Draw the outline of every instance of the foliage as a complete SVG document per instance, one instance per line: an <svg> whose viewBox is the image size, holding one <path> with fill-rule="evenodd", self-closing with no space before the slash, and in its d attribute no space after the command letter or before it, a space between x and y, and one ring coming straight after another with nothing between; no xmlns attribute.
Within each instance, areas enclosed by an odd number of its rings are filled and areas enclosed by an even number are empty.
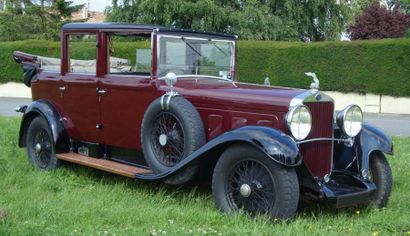
<svg viewBox="0 0 410 236"><path fill-rule="evenodd" d="M354 25L349 26L348 31L350 34L351 39L355 40L360 39L371 39L392 38L396 38L404 36L405 32L410 25L406 16L406 15L400 12L398 7L391 10L387 9L386 7L375 4L370 6L359 16L355 20Z"/></svg>
<svg viewBox="0 0 410 236"><path fill-rule="evenodd" d="M410 138L393 138L396 156L387 158L392 168L394 185L390 200L386 208L378 209L371 207L355 207L343 209L335 209L328 205L312 203L301 203L296 218L289 222L271 222L265 216L254 219L238 214L221 214L214 206L210 188L206 186L194 187L173 187L158 183L138 181L121 177L84 167L68 164L58 170L49 172L36 170L29 163L26 150L16 147L20 118L0 118L0 190L0 235L270 235L274 234L287 235L407 235L409 230L410 192L410 161Z"/></svg>
<svg viewBox="0 0 410 236"><path fill-rule="evenodd" d="M391 39L389 40L374 40L346 42L294 43L282 43L247 41L240 41L238 45L238 66L239 80L254 83L263 83L263 77L269 76L272 85L292 87L309 88L311 81L303 73L311 70L319 76L321 90L363 93L368 93L399 96L410 96L410 82L409 78L410 68L410 39Z"/></svg>
<svg viewBox="0 0 410 236"><path fill-rule="evenodd" d="M389 9L391 10L395 8L395 7L399 7L402 12L406 14L410 14L410 0L387 0L386 2Z"/></svg>
<svg viewBox="0 0 410 236"><path fill-rule="evenodd" d="M386 40L372 40L348 42L293 43L265 41L238 41L238 72L240 82L263 83L263 78L270 77L272 85L304 88L308 88L311 81L305 76L304 72L315 71L320 79L321 90L327 90L348 92L371 93L398 96L410 96L410 82L409 78L410 70L410 39L390 39ZM58 57L60 52L59 42L35 41L19 41L17 42L5 42L0 44L0 83L11 81L22 82L22 71L19 65L13 61L11 56L13 51L18 50L43 56ZM127 44L119 41L115 46L119 57L124 54L124 58L130 58L134 56L131 51L127 49ZM87 54L86 47L82 48L74 58L83 58L81 54Z"/></svg>
<svg viewBox="0 0 410 236"><path fill-rule="evenodd" d="M12 57L12 53L17 50L38 55L53 57L60 57L60 42L41 41L37 40L33 40L29 41L2 42L0 42L0 83L4 83L10 81L22 82L22 70L19 64L15 63Z"/></svg>
<svg viewBox="0 0 410 236"><path fill-rule="evenodd" d="M29 0L0 0L0 6L6 6L2 12L0 8L0 41L7 41L33 39L44 39L59 40L61 26L66 23L70 22L71 14L79 10L84 5L72 5L73 1L55 0L48 0L50 1L41 0L39 4L34 4Z"/></svg>
<svg viewBox="0 0 410 236"><path fill-rule="evenodd" d="M361 15L364 10L369 6L375 4L380 4L380 0L346 0L346 3L349 7L350 11L348 23L354 23L355 18L360 15Z"/></svg>
<svg viewBox="0 0 410 236"><path fill-rule="evenodd" d="M347 4L332 0L327 1L319 0L302 1L290 0L269 0L265 1L255 0L239 1L231 0L124 0L120 2L114 0L112 8L107 9L108 21L119 22L145 23L208 31L226 32L239 35L240 39L259 39L316 41L334 39L338 38L348 17Z"/></svg>
<svg viewBox="0 0 410 236"><path fill-rule="evenodd" d="M61 19L62 18L64 19L71 18L72 14L80 10L83 6L84 5L77 5L71 6L73 3L73 1L59 0L53 0L51 7L51 10L53 10L57 12L56 17Z"/></svg>

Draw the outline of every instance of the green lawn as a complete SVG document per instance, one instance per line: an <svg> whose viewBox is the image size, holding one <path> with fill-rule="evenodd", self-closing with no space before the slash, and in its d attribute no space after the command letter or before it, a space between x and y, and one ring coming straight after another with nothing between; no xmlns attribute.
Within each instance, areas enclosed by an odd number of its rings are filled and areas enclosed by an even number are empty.
<svg viewBox="0 0 410 236"><path fill-rule="evenodd" d="M273 224L264 216L255 220L239 214L233 215L224 215L215 209L210 190L204 187L179 188L171 187L158 183L148 183L125 178L82 167L69 165L56 171L45 172L34 169L29 163L26 156L26 150L17 147L17 138L19 127L19 118L0 118L0 235L170 235L204 234L217 235L385 235L410 235L410 139L394 138L396 156L389 158L394 177L394 189L389 203L385 209L377 209L366 207L336 210L328 206L311 204L300 208L295 220Z"/></svg>

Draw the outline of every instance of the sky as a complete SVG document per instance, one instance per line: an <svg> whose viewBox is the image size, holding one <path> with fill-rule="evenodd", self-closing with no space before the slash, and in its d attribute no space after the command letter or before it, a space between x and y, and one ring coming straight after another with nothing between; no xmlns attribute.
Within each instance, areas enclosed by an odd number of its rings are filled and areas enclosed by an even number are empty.
<svg viewBox="0 0 410 236"><path fill-rule="evenodd" d="M88 1L90 2L90 10L93 11L98 11L103 12L106 6L110 6L111 4L111 0L71 0L73 1L73 4L88 4Z"/></svg>

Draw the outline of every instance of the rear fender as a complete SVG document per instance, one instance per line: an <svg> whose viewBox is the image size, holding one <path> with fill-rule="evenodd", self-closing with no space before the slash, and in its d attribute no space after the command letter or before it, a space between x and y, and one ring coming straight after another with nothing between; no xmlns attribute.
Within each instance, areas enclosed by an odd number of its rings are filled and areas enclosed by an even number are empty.
<svg viewBox="0 0 410 236"><path fill-rule="evenodd" d="M32 102L27 108L23 116L21 123L19 135L19 147L26 147L26 136L28 128L31 122L35 117L40 116L47 120L51 130L53 138L54 143L56 146L56 153L65 152L69 151L69 138L67 133L62 122L61 116L55 107L48 101L43 99Z"/></svg>
<svg viewBox="0 0 410 236"><path fill-rule="evenodd" d="M193 161L198 159L207 157L207 154L220 148L225 148L234 143L242 143L250 145L258 149L267 155L266 157L284 166L295 167L301 164L302 160L302 157L299 152L299 149L295 141L290 137L284 133L271 128L258 126L246 126L227 132L213 139L184 159L176 165L168 170L159 174L145 175L137 174L135 177L139 179L152 180L156 180L163 179L177 173L186 167Z"/></svg>

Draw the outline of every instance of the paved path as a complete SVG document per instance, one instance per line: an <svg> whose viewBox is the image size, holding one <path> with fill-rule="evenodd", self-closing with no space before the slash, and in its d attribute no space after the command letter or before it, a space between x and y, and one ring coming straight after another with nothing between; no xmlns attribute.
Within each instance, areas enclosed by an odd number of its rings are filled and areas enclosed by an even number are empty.
<svg viewBox="0 0 410 236"><path fill-rule="evenodd" d="M17 116L22 114L20 113L15 112L15 108L19 105L27 105L31 103L31 99L27 98L14 98L0 97L0 116Z"/></svg>
<svg viewBox="0 0 410 236"><path fill-rule="evenodd" d="M390 135L406 137L410 137L410 115L390 114L365 113L364 117L364 121L371 123L383 130Z"/></svg>
<svg viewBox="0 0 410 236"><path fill-rule="evenodd" d="M375 125L380 128L386 132L390 135L406 137L410 137L410 115L388 114L384 114L366 113L364 116L364 120ZM0 97L0 116L16 116L21 115L13 110L19 105L26 104L30 104L31 99L23 98L10 98Z"/></svg>

